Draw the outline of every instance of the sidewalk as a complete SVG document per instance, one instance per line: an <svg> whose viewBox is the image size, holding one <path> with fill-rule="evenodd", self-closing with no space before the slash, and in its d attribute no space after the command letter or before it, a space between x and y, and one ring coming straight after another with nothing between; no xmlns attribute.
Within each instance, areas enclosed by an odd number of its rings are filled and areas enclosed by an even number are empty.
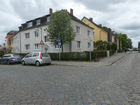
<svg viewBox="0 0 140 105"><path fill-rule="evenodd" d="M91 61L92 62L88 61L52 61L52 64L56 65L71 66L78 66L82 67L87 66L107 66L112 64L116 62L122 58L126 55L128 54L125 53L119 53L112 55L112 56L101 59L100 60L99 62Z"/></svg>

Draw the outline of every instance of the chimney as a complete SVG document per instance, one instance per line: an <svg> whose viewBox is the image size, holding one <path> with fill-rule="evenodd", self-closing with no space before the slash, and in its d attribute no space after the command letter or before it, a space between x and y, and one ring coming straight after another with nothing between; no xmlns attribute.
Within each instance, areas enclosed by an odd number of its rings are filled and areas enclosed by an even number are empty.
<svg viewBox="0 0 140 105"><path fill-rule="evenodd" d="M52 12L52 8L51 9L50 7L49 12L51 15L53 11Z"/></svg>
<svg viewBox="0 0 140 105"><path fill-rule="evenodd" d="M89 18L90 21L93 22L93 18Z"/></svg>
<svg viewBox="0 0 140 105"><path fill-rule="evenodd" d="M73 9L70 9L70 14L73 15Z"/></svg>

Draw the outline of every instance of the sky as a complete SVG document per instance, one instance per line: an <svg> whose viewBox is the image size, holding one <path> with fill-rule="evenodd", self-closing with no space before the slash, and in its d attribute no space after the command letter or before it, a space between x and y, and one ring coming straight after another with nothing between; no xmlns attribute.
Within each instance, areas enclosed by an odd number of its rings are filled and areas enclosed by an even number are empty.
<svg viewBox="0 0 140 105"><path fill-rule="evenodd" d="M88 18L92 17L94 22L97 24L102 24L102 26L105 26L112 29L114 31L118 33L127 34L128 38L132 39L133 45L133 47L137 47L140 40L140 7L139 9L140 4L140 0L0 0L0 44L1 46L5 42L5 38L8 32L12 30L18 30L18 27L23 23L24 23L29 20L49 14L49 8L52 8L54 13L56 10L67 9L69 12L72 7L74 15L75 16L81 20L84 16Z"/></svg>

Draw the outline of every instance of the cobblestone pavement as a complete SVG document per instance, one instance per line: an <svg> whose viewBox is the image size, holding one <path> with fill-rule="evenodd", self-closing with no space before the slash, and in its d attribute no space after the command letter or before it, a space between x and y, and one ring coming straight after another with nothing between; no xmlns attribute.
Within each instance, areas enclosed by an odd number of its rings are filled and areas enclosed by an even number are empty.
<svg viewBox="0 0 140 105"><path fill-rule="evenodd" d="M115 54L112 56L103 58L102 60L101 58L99 62L90 61L92 62L88 61L81 61L83 62L79 61L53 61L53 64L58 65L64 65L67 66L65 65L70 66L79 66L83 67L84 66L89 66L87 67L91 66L95 66L93 67L98 66L105 66L110 65L116 62L121 59L125 56L131 52L126 52L128 53L119 53Z"/></svg>
<svg viewBox="0 0 140 105"><path fill-rule="evenodd" d="M122 57L117 61L110 65L99 66L77 66L53 65L36 67L31 65L23 66L19 65L0 65L0 105L140 105L140 63L140 54L137 52L134 52L127 54Z"/></svg>

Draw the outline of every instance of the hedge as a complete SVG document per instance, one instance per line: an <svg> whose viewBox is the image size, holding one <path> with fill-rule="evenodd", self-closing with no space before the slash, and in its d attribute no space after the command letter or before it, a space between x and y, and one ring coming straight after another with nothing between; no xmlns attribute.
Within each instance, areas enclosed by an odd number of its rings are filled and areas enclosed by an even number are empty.
<svg viewBox="0 0 140 105"><path fill-rule="evenodd" d="M84 51L86 52L69 52L61 53L61 60L69 60L84 61L89 61L90 59L90 52L88 51ZM105 51L92 51L91 54L91 59L93 60L97 57L98 58L102 58L107 56L107 51L103 50ZM49 53L51 57L52 60L59 60L59 53Z"/></svg>

